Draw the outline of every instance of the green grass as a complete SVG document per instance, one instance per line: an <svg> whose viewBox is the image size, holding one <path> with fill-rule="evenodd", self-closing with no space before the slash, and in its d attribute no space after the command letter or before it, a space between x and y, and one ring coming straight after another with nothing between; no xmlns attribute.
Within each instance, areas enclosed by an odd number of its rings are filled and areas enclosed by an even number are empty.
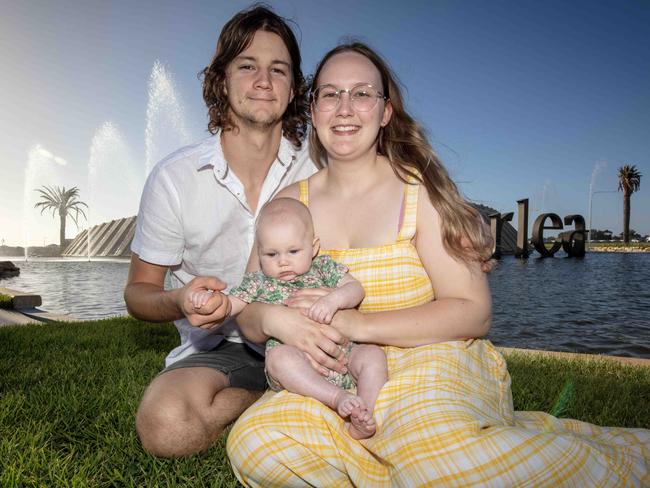
<svg viewBox="0 0 650 488"><path fill-rule="evenodd" d="M159 370L166 352L176 345L178 338L173 325L150 324L122 318L92 322L6 327L0 329L0 486L108 487L113 486L226 487L238 486L225 455L225 438L205 454L184 460L159 460L143 452L139 446L134 430L134 414L145 387ZM513 380L514 401L517 409L550 411L555 406L563 388L572 381L573 394L566 396L563 415L600 424L650 428L650 368L635 368L606 363L587 363L538 358L514 354L507 357Z"/></svg>
<svg viewBox="0 0 650 488"><path fill-rule="evenodd" d="M645 249L650 248L650 242L636 242L638 243L631 242L627 244L621 241L614 241L594 242L592 241L589 245L591 249L604 248L620 248Z"/></svg>
<svg viewBox="0 0 650 488"><path fill-rule="evenodd" d="M11 296L4 294L0 294L0 309L13 309L13 300Z"/></svg>
<svg viewBox="0 0 650 488"><path fill-rule="evenodd" d="M650 428L650 367L623 365L616 362L604 360L581 361L574 359L560 359L535 355L516 353L507 354L506 358L512 379L514 404L516 410L536 410L550 412L561 403L563 389L569 389L569 398L559 416L566 418L573 418L600 425Z"/></svg>

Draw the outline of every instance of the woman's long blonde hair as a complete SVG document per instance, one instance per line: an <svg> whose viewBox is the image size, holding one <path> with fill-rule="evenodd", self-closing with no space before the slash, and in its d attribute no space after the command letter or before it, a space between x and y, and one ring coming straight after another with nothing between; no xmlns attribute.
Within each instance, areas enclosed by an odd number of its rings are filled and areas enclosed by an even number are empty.
<svg viewBox="0 0 650 488"><path fill-rule="evenodd" d="M354 42L337 46L326 54L319 64L313 76L311 91L318 87L318 78L323 67L330 58L343 52L355 52L362 55L371 61L379 71L382 81L383 94L389 99L393 109L392 117L387 125L380 130L377 142L377 153L387 157L397 177L407 183L405 175L411 176L425 186L432 203L440 215L441 219L443 245L451 256L462 261L487 261L491 257L493 250L493 241L489 229L476 209L469 204L459 193L456 185L450 178L446 169L432 149L422 128L406 111L396 78L385 61L368 46L359 42ZM327 163L327 153L317 137L316 130L310 132L310 153L313 161L323 168Z"/></svg>

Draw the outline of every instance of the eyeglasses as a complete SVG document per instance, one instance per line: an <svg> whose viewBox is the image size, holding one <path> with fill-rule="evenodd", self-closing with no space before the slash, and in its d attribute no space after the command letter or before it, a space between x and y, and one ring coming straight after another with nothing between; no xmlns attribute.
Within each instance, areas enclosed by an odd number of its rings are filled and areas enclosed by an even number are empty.
<svg viewBox="0 0 650 488"><path fill-rule="evenodd" d="M312 94L312 98L315 108L319 111L325 112L334 110L340 102L342 93L348 93L353 109L362 112L366 112L372 110L377 104L378 99L388 100L379 90L369 84L360 84L348 89L338 89L332 85L323 85L318 87Z"/></svg>

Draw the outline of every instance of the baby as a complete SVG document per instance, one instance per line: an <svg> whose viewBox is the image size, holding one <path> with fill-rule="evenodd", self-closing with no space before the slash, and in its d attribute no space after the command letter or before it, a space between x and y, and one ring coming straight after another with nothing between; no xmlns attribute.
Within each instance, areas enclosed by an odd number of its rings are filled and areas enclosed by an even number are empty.
<svg viewBox="0 0 650 488"><path fill-rule="evenodd" d="M297 200L289 198L279 198L269 202L261 209L256 226L257 249L261 271L247 273L239 286L230 290L231 314L236 315L250 302L256 301L281 305L294 291L304 288L334 288L330 293L318 299L306 313L313 321L328 324L337 310L356 307L363 299L365 294L362 285L349 274L345 266L335 262L328 256L317 256L320 240L315 236L311 215L307 207ZM266 345L266 372L269 385L276 391L283 389L317 399L337 412L342 418L350 420L349 433L355 440L372 437L377 429L372 413L379 391L387 380L386 358L382 349L375 345L349 343L341 348L348 358L346 375L332 371L326 379L313 368L304 353L293 346L285 345L270 337ZM205 304L213 291L194 293L192 297L193 306L199 309ZM356 395L351 392L357 384Z"/></svg>

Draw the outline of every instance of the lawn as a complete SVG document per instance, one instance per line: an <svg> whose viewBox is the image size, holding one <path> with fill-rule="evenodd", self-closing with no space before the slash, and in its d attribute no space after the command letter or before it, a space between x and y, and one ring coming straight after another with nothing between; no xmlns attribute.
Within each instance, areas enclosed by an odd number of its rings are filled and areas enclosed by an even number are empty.
<svg viewBox="0 0 650 488"><path fill-rule="evenodd" d="M54 486L58 487L159 486L226 487L238 486L226 459L224 438L205 454L182 460L158 460L144 453L140 448L134 432L134 413L144 388L161 367L164 356L178 341L173 325L150 324L124 318L92 322L0 327L0 486ZM609 362L579 362L514 354L507 357L512 376L515 407L520 410L551 410L558 407L557 402L562 390L573 390L565 405L559 407L560 415L602 424L650 428L650 368L623 366Z"/></svg>
<svg viewBox="0 0 650 488"><path fill-rule="evenodd" d="M622 248L631 249L646 250L650 248L650 242L636 242L625 243L621 241L604 241L594 242L592 241L589 245L590 249L595 250L602 248L607 249L611 249Z"/></svg>

